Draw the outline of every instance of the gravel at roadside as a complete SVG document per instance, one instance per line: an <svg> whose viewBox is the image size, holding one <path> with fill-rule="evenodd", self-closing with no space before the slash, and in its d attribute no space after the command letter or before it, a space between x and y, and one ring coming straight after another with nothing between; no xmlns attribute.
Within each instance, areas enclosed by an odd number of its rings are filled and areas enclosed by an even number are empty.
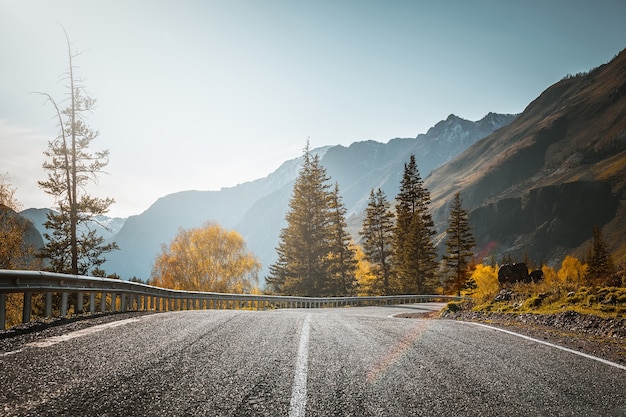
<svg viewBox="0 0 626 417"><path fill-rule="evenodd" d="M580 314L572 311L549 315L529 314L490 313L467 311L460 311L454 312L444 311L440 317L445 319L449 319L478 322L513 331L536 339L543 340L605 359L626 366L626 319L622 318L605 319L600 317Z"/></svg>

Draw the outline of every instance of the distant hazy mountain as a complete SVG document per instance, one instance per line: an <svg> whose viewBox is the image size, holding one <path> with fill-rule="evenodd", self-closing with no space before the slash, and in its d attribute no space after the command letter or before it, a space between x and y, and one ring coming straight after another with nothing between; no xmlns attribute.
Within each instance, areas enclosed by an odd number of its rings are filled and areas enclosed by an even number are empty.
<svg viewBox="0 0 626 417"><path fill-rule="evenodd" d="M280 229L285 225L284 219L293 187L301 162L300 157L284 163L274 172L265 178L217 191L186 191L168 195L158 200L142 214L129 217L115 239L121 249L107 255L108 261L104 266L107 272L116 272L124 278L137 277L144 280L148 278L155 258L160 252L160 245L169 243L180 228L197 227L208 221L214 221L228 228L233 228L243 235L249 247L259 258L263 265L262 275L266 273L269 266L276 258L275 248L278 242ZM415 154L423 178L433 169L448 161L480 139L513 121L515 116L490 113L480 121L471 122L452 115L416 138L394 139L386 143L371 141L353 143L350 147L337 146L315 149L333 182L338 182L342 196L350 215L360 213L366 206L370 190L375 187L382 187L391 199L397 194L404 163L408 161L410 154Z"/></svg>
<svg viewBox="0 0 626 417"><path fill-rule="evenodd" d="M113 218L105 216L95 216L94 220L83 226L91 229L95 229L99 235L103 236L107 240L112 239L121 229L125 221L123 218ZM31 208L18 213L23 217L31 221L42 236L46 233L46 229L43 224L47 221L47 215L52 209Z"/></svg>
<svg viewBox="0 0 626 417"><path fill-rule="evenodd" d="M448 207L455 192L460 192L465 206L471 210L470 219L480 248L484 254L510 254L520 260L527 256L536 262L558 263L568 253L583 256L594 226L602 227L604 236L618 263L626 261L626 49L609 63L582 75L566 78L550 87L534 100L516 120L470 147L454 160L434 171L424 184L430 190L439 230L444 230Z"/></svg>

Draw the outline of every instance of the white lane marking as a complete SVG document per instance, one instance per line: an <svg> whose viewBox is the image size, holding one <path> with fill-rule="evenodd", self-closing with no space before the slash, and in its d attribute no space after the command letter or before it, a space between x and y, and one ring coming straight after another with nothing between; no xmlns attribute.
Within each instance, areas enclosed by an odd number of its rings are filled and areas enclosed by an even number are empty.
<svg viewBox="0 0 626 417"><path fill-rule="evenodd" d="M0 357L4 357L12 355L19 353L23 351L23 349L17 349L17 350L6 352L0 354Z"/></svg>
<svg viewBox="0 0 626 417"><path fill-rule="evenodd" d="M95 326L58 336L54 336L46 339L29 343L24 346L29 347L44 348L76 338L96 333L106 329L122 326L140 320L139 318L130 318L124 320L116 321Z"/></svg>
<svg viewBox="0 0 626 417"><path fill-rule="evenodd" d="M522 338L531 341L542 344L565 351L571 353L590 359L615 367L619 369L626 370L626 366L621 365L601 358L558 345L545 341L537 339L524 335L507 330L495 327L480 323L472 322L463 322L465 323L483 327L502 332Z"/></svg>
<svg viewBox="0 0 626 417"><path fill-rule="evenodd" d="M307 390L308 358L308 351L310 328L310 315L307 315L302 326L301 334L297 356L297 360L291 399L289 413L289 417L304 417L306 412Z"/></svg>

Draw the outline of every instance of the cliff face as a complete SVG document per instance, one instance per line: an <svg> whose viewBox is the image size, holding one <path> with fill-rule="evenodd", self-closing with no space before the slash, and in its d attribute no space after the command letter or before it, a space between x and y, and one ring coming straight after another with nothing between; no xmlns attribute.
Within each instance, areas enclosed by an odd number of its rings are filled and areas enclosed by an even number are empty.
<svg viewBox="0 0 626 417"><path fill-rule="evenodd" d="M588 240L594 225L607 225L615 216L620 203L618 197L613 194L609 185L602 182L579 181L532 189L521 197L502 198L472 210L470 220L475 232L475 236L480 247L502 248L518 257L527 256L539 263L543 261L558 261Z"/></svg>

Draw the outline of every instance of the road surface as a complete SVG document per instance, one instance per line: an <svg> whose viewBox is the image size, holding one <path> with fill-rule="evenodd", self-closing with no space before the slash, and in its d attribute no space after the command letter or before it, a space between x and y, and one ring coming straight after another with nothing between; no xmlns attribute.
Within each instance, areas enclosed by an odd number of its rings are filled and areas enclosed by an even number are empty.
<svg viewBox="0 0 626 417"><path fill-rule="evenodd" d="M0 415L67 416L409 416L626 416L626 369L489 328L449 320L393 318L395 313L428 311L442 307L436 304L418 304L409 306L267 311L189 311L155 314L115 322L51 338L38 340L9 352L0 352Z"/></svg>

